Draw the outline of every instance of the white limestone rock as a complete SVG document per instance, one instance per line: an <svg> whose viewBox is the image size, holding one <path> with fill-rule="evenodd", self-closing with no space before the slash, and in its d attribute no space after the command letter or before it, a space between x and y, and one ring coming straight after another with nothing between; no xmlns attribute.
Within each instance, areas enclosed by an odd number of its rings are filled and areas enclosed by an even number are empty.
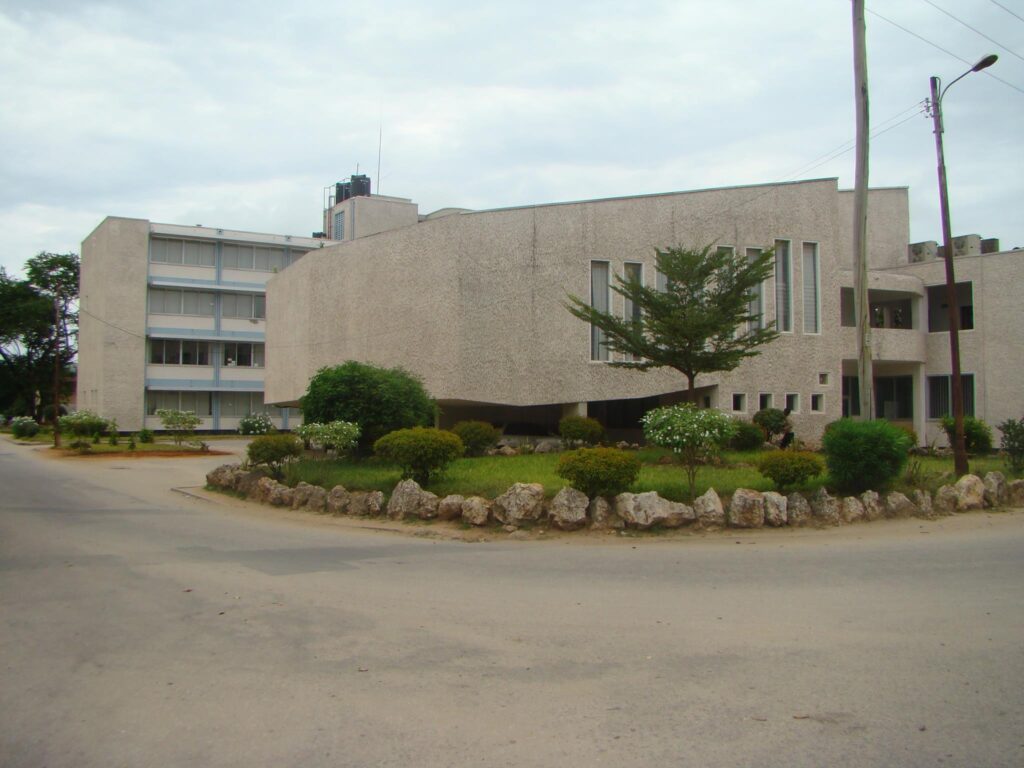
<svg viewBox="0 0 1024 768"><path fill-rule="evenodd" d="M757 491L739 488L735 491L731 498L727 514L728 526L736 528L758 528L763 527L765 519L765 509L763 493Z"/></svg>
<svg viewBox="0 0 1024 768"><path fill-rule="evenodd" d="M589 499L585 494L575 488L565 487L560 490L551 502L548 513L553 525L562 530L573 530L584 527L587 521L587 511L589 504Z"/></svg>
<svg viewBox="0 0 1024 768"><path fill-rule="evenodd" d="M522 522L539 520L543 514L544 490L542 484L532 483L516 483L503 494L494 500L492 510L494 516L499 522L518 525Z"/></svg>
<svg viewBox="0 0 1024 768"><path fill-rule="evenodd" d="M423 490L414 480L407 479L399 482L394 489L387 505L387 514L390 519L397 520L414 518L425 519L431 519L437 516L437 512L439 500L435 494Z"/></svg>
<svg viewBox="0 0 1024 768"><path fill-rule="evenodd" d="M764 506L764 519L765 525L776 527L781 527L787 524L788 514L788 501L784 495L771 491L763 492Z"/></svg>

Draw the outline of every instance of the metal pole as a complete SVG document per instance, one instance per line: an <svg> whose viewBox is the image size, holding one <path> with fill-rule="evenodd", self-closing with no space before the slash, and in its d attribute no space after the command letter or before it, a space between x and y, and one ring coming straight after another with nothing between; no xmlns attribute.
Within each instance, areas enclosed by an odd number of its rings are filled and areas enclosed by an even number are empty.
<svg viewBox="0 0 1024 768"><path fill-rule="evenodd" d="M853 251L855 263L855 305L857 318L859 401L861 419L868 420L872 419L873 399L873 371L871 343L871 328L869 315L867 249L867 203L869 156L869 114L865 34L864 0L853 0L853 28L856 117L856 149L853 230Z"/></svg>
<svg viewBox="0 0 1024 768"><path fill-rule="evenodd" d="M939 77L930 77L932 112L937 156L941 219L944 247L944 254L949 333L951 372L951 395L955 434L953 442L954 466L956 475L960 477L968 473L968 464L964 437L963 406L959 342L959 307L956 288L946 172L942 137L943 131Z"/></svg>
<svg viewBox="0 0 1024 768"><path fill-rule="evenodd" d="M54 295L54 339L53 352L54 356L52 420L53 424L53 446L59 448L61 444L61 439L59 419L60 385L60 304L59 295Z"/></svg>

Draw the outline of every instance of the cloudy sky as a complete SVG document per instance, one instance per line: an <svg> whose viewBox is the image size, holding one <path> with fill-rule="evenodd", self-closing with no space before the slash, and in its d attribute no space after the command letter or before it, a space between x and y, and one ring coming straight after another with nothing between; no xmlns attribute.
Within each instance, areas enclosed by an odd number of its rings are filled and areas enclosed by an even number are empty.
<svg viewBox="0 0 1024 768"><path fill-rule="evenodd" d="M517 1L476 3L467 0L201 1L0 0L0 224L4 233L0 262L12 271L37 252L74 250L106 214L303 236L320 228L323 187L360 170L373 176L375 191L415 199L423 213L447 206L482 208L834 176L852 188L854 128L850 0ZM1018 0L868 0L868 50L872 125L871 184L910 186L913 240L940 239L932 123L921 112L931 74L949 81L990 51L1001 56L995 67L959 82L944 101L954 232L1000 237L1004 247L1024 246L1024 2Z"/></svg>

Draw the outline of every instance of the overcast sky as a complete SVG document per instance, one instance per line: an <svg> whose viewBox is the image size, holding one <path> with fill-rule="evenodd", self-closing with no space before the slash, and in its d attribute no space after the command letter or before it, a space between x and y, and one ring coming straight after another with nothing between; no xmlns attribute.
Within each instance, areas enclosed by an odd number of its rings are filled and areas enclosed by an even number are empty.
<svg viewBox="0 0 1024 768"><path fill-rule="evenodd" d="M290 2L0 0L0 225L4 234L0 261L10 272L38 251L79 251L81 240L107 215L307 236L321 227L323 187L359 170L373 176L374 191L412 198L424 213L446 206L482 208L835 176L845 188L853 186L853 151L830 157L854 139L850 0L518 1L478 3L461 0ZM940 239L932 123L921 112L931 74L950 81L987 53L1001 56L989 73L971 74L950 91L944 103L953 231L1001 238L1003 247L1024 246L1024 1L1015 0L870 0L867 30L872 127L870 182L874 186L910 186L912 240ZM377 179L378 137L382 133L381 178Z"/></svg>

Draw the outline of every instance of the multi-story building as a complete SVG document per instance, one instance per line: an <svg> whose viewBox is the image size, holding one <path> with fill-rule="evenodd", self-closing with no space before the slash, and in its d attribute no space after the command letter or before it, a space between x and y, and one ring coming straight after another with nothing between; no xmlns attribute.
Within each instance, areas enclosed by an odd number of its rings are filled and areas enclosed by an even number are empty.
<svg viewBox="0 0 1024 768"><path fill-rule="evenodd" d="M197 410L206 429L234 429L240 416L269 407L280 428L296 424L298 402L316 369L351 359L407 369L419 375L440 405L442 427L464 418L483 418L514 432L553 432L562 414L591 414L613 431L630 432L648 408L682 399L687 381L666 368L643 373L616 367L600 336L564 308L568 295L586 297L597 307L628 315L632 310L612 288L616 275L636 277L657 288L655 248L710 244L751 257L769 247L775 251L776 272L757 291L753 308L782 335L733 371L699 376L698 401L747 419L763 407L790 408L798 436L814 442L829 421L858 411L856 336L853 307L852 194L830 179L476 211L448 208L423 216L411 200L369 194L369 183L355 180L327 195L324 213L326 240L162 225L131 219L106 219L83 244L79 405L116 418L123 429L160 426L154 415L161 406ZM949 411L949 361L943 269L934 243L910 245L907 189L887 188L869 191L869 293L874 369L874 415L913 426L923 444L946 442L937 419ZM957 254L966 410L993 425L1024 414L1024 350L1018 334L1024 314L1014 292L1024 283L1024 251L998 252L998 243L970 236L958 240Z"/></svg>
<svg viewBox="0 0 1024 768"><path fill-rule="evenodd" d="M632 310L613 289L615 276L635 276L654 288L659 284L654 249L679 244L695 247L711 244L749 256L774 248L777 269L756 295L755 308L781 331L780 337L733 371L697 377L699 402L747 418L763 407L790 408L798 436L816 441L828 422L857 410L857 344L853 318L852 192L838 189L836 179L819 180L476 211L445 209L410 223L380 210L375 235L356 237L318 252L269 281L267 398L270 402L295 405L316 369L350 359L407 368L421 376L440 406L442 427L464 418L483 418L514 431L551 432L565 413L591 414L613 430L634 430L646 409L681 399L687 382L668 368L643 373L608 365L615 360L594 331L565 310L568 295L588 298L593 306L627 316ZM922 442L945 442L937 419L948 410L948 343L942 320L941 263L908 259L909 214L906 188L871 189L868 238L875 414L913 427ZM1011 286L1023 284L1024 258L1020 252L974 256L959 256L965 319L974 306L973 320L963 331L969 410L992 424L1024 413L1024 397L1016 384L1024 373L1024 351L1016 335L996 331L1021 327L1022 311ZM366 213L377 201L369 196L358 201Z"/></svg>
<svg viewBox="0 0 1024 768"><path fill-rule="evenodd" d="M279 428L289 428L298 416L293 409L266 406L264 399L266 301L264 284L271 275L287 268L309 251L330 242L316 239L154 223L145 220L108 217L83 241L79 325L78 406L117 420L121 430L160 429L157 410L164 408L193 411L202 418L201 430L235 430L242 415L267 412Z"/></svg>

